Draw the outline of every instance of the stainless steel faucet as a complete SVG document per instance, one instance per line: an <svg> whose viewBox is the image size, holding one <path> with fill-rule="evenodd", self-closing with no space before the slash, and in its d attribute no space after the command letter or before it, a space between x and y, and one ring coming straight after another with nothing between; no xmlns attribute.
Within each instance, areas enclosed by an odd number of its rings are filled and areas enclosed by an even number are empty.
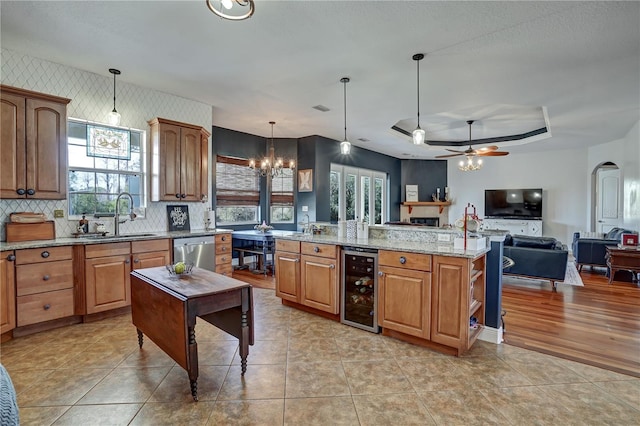
<svg viewBox="0 0 640 426"><path fill-rule="evenodd" d="M130 193L126 192L121 192L123 193L118 194L116 201L115 207L114 228L114 235L119 237L119 204L120 200L123 196L128 197L130 202L129 207L129 216L132 221L137 217L133 211L134 203L133 198ZM126 220L121 223L127 222Z"/></svg>

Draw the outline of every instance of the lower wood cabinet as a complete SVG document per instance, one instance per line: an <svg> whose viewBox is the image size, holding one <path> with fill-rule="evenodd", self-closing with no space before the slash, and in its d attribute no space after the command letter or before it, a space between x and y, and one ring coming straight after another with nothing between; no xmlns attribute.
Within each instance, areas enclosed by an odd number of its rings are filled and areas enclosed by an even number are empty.
<svg viewBox="0 0 640 426"><path fill-rule="evenodd" d="M339 285L340 263L338 253L339 251L337 246L328 244L321 244L302 242L301 247L300 290L300 304L307 306L326 312L333 314L339 314Z"/></svg>
<svg viewBox="0 0 640 426"><path fill-rule="evenodd" d="M215 272L227 276L231 277L233 272L232 259L232 233L215 234L215 248L216 252L215 267Z"/></svg>
<svg viewBox="0 0 640 426"><path fill-rule="evenodd" d="M15 306L16 302L15 291L15 271L14 267L15 255L13 251L2 251L0 254L0 334L6 333L12 330L16 327L16 311Z"/></svg>
<svg viewBox="0 0 640 426"><path fill-rule="evenodd" d="M106 246L112 246L113 256L91 257L92 246L86 246L85 275L86 303L86 313L91 314L118 308L130 305L131 298L130 281L131 263L129 243L114 243Z"/></svg>
<svg viewBox="0 0 640 426"><path fill-rule="evenodd" d="M276 240L275 264L276 292L276 296L292 302L300 303L300 243L295 241Z"/></svg>

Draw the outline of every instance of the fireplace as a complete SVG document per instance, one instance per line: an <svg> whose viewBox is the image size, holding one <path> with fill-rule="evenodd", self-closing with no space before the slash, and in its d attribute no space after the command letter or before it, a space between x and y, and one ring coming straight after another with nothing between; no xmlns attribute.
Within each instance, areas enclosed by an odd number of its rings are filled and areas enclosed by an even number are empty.
<svg viewBox="0 0 640 426"><path fill-rule="evenodd" d="M412 224L428 226L439 227L439 218L437 217L412 217L411 216L410 221Z"/></svg>

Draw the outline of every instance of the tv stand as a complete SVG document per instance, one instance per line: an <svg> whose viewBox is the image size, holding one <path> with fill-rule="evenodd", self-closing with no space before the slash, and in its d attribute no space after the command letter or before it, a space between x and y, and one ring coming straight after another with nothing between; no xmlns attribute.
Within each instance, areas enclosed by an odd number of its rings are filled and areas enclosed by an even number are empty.
<svg viewBox="0 0 640 426"><path fill-rule="evenodd" d="M542 225L543 221L540 219L508 219L486 218L482 220L482 230L492 230L496 229L501 230L506 230L513 235L542 236Z"/></svg>

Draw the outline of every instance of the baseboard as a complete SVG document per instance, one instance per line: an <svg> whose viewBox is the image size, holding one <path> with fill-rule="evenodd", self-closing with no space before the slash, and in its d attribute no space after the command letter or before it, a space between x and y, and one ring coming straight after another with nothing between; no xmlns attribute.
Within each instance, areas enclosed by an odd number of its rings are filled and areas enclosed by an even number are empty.
<svg viewBox="0 0 640 426"><path fill-rule="evenodd" d="M481 332L478 338L480 340L496 344L501 344L503 341L503 331L502 327L498 328L494 328L485 326Z"/></svg>

